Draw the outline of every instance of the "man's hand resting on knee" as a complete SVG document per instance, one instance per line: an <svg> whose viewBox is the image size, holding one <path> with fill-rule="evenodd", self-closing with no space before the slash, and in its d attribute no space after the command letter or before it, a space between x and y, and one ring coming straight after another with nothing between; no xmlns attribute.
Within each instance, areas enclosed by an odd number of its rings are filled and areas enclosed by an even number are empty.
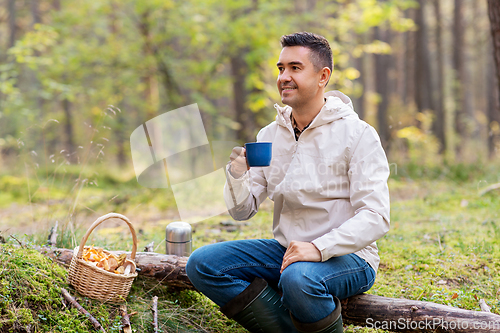
<svg viewBox="0 0 500 333"><path fill-rule="evenodd" d="M321 262L321 253L314 244L308 242L292 241L291 242L284 255L280 273L282 273L286 267L295 262L303 261L310 262Z"/></svg>

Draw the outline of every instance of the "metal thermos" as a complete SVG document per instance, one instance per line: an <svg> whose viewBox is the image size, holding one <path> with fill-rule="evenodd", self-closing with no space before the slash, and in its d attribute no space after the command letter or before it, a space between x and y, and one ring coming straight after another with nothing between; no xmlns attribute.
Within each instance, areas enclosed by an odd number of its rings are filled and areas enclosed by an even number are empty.
<svg viewBox="0 0 500 333"><path fill-rule="evenodd" d="M181 256L189 256L192 251L192 229L190 223L180 222L173 222L167 225L166 230L166 254Z"/></svg>

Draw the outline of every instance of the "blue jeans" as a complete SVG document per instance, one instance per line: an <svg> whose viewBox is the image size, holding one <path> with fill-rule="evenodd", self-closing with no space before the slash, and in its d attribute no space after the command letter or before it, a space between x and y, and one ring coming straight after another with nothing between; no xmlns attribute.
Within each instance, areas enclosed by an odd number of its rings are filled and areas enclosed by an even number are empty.
<svg viewBox="0 0 500 333"><path fill-rule="evenodd" d="M372 267L355 254L351 254L332 258L324 262L297 262L290 265L280 274L281 263L286 249L273 239L231 241L213 244L202 247L193 252L189 258L186 268L187 275L195 287L218 305L222 306L239 294L257 277L265 279L271 287L282 293L282 301L284 306L289 309L296 319L304 323L310 323L318 321L329 315L335 308L333 296L343 299L369 290L374 283L376 274Z"/></svg>

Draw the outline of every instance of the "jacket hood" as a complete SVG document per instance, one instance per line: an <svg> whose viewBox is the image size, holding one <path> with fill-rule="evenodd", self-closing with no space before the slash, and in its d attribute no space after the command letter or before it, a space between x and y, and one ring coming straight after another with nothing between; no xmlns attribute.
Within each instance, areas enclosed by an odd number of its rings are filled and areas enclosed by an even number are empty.
<svg viewBox="0 0 500 333"><path fill-rule="evenodd" d="M358 117L353 108L352 102L348 96L337 90L331 91L325 93L326 102L318 114L314 119L309 127L312 128L320 126L342 118L351 115ZM275 103L274 107L276 108L277 112L276 122L280 125L286 127L291 124L290 116L292 111L291 107L287 105L282 107Z"/></svg>

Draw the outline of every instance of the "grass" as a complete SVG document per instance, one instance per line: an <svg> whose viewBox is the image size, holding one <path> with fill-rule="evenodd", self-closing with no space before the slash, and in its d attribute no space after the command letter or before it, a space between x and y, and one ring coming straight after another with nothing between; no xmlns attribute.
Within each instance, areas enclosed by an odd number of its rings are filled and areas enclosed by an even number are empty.
<svg viewBox="0 0 500 333"><path fill-rule="evenodd" d="M489 193L481 197L477 193L474 183L462 184L458 187L430 183L441 190L413 199L392 203L392 228L388 235L378 242L382 261L376 285L371 289L371 293L392 297L402 297L418 300L430 301L473 310L479 310L478 300L483 297L495 313L500 313L500 299L499 294L500 250L499 246L500 234L498 226L500 207L499 193Z"/></svg>
<svg viewBox="0 0 500 333"><path fill-rule="evenodd" d="M0 249L0 332L27 332L82 333L92 331L92 326L85 316L63 304L60 294L60 288L68 288L74 296L77 293L66 284L67 271L30 247L16 247L11 244L1 244ZM152 330L151 299L153 295L159 296L158 313L161 332L193 332L202 330L207 325L218 331L237 325L222 316L206 298L193 291L173 292L165 287L139 278L134 284L128 299L127 305L129 313L137 310L138 314L132 318L134 332L147 332ZM119 308L79 296L77 301L95 317L108 332L121 332Z"/></svg>
<svg viewBox="0 0 500 333"><path fill-rule="evenodd" d="M15 247L11 245L1 245L0 250L0 332L87 332L92 328L86 318L73 309L65 309L60 296L60 288L65 285L66 270L41 255L34 249ZM116 321L105 306L96 304L91 311L107 326L116 326Z"/></svg>
<svg viewBox="0 0 500 333"><path fill-rule="evenodd" d="M448 167L440 172L427 172L428 177L418 178L419 172L410 168L406 174L392 177L389 183L391 194L391 231L378 242L381 263L376 282L369 293L390 297L429 301L472 310L479 310L479 299L484 299L494 313L500 314L500 190L493 191L479 197L479 189L500 180L496 169L488 166L483 168ZM22 332L29 324L33 332L78 332L80 326L84 332L90 326L87 320L73 310L63 307L58 296L58 288L65 287L65 271L30 250L4 245L0 247L0 322L12 332ZM112 210L130 217L138 232L140 250L151 241L155 241L157 253L166 251L163 240L165 225L178 218L170 191L139 188L132 178L115 179L114 173L102 171L94 176L98 186L90 184L83 186L71 220L74 228L62 230L58 246L73 247L95 218ZM192 291L177 292L147 280L139 279L134 283L127 305L130 311L139 312L132 319L132 326L136 332L152 332L150 304L153 296L159 296L159 314L162 332L245 332L240 326L221 315L216 306L204 296ZM36 244L44 243L50 226L59 218L60 225L68 224L67 213L74 203L74 188L67 185L60 176L45 191L40 191L35 179L31 183L36 192L30 205L26 200L25 181L0 177L0 188L4 188L9 201L0 208L0 212L4 217L0 233L11 244L16 242L7 235L14 232L19 239ZM227 215L222 215L194 224L194 247L216 242L237 239L271 237L272 205L266 201L259 213L247 222L235 222ZM126 227L117 224L102 226L95 231L88 242L111 249L130 249L130 236ZM101 318L108 332L119 332L119 316L116 308L80 297L79 301L97 318ZM27 301L28 307L14 299L25 299L32 293L31 284L46 289L49 297ZM40 282L18 283L38 276L33 271L44 272L51 282L44 286ZM348 326L345 332L385 332L364 327ZM67 171L66 179L72 179L71 171Z"/></svg>

